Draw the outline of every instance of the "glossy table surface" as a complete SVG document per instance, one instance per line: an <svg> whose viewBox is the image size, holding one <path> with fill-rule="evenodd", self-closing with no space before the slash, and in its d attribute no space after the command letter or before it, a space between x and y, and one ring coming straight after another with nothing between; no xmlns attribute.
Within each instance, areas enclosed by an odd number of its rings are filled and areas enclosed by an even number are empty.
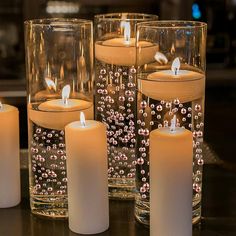
<svg viewBox="0 0 236 236"><path fill-rule="evenodd" d="M230 236L236 235L236 171L225 166L223 161L215 160L211 160L204 167L203 192L203 202L202 200L203 216L201 224L193 229L193 236ZM36 236L40 235L49 236L70 236L77 235L68 230L68 220L51 220L39 218L31 214L29 205L28 186L28 169L22 169L22 199L21 204L15 207L6 209L0 209L0 236ZM109 230L99 235L104 236L149 236L149 229L136 222L133 214L134 210L134 201L114 201L114 200L110 202L110 226Z"/></svg>

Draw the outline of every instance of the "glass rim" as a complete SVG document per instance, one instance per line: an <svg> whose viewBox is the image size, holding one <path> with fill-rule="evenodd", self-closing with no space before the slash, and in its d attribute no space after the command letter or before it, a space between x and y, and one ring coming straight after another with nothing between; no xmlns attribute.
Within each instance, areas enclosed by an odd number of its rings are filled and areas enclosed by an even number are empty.
<svg viewBox="0 0 236 236"><path fill-rule="evenodd" d="M141 28L164 29L182 29L207 28L207 23L199 21L181 20L159 20L155 21L151 21L141 22L137 23L137 28Z"/></svg>
<svg viewBox="0 0 236 236"><path fill-rule="evenodd" d="M140 21L142 20L155 18L157 19L159 18L158 15L152 14L142 13L124 12L117 12L119 13L114 13L98 14L94 16L94 19L99 19L108 21L119 20L136 21ZM128 16L137 16L137 17L131 18ZM122 18L122 16L127 16L126 18ZM138 15L139 17L142 16L144 17L142 18L138 18Z"/></svg>
<svg viewBox="0 0 236 236"><path fill-rule="evenodd" d="M42 19L38 18L40 19L32 19L24 21L24 25L27 26L31 25L36 26L58 26L63 26L62 23L66 23L66 24L71 26L82 25L92 25L92 21L91 20L76 18L40 18Z"/></svg>

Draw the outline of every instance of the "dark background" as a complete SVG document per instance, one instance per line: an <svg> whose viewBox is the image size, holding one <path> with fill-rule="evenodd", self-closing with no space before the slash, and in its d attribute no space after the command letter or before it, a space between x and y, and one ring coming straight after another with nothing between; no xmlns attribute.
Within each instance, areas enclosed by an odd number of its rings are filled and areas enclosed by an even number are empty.
<svg viewBox="0 0 236 236"><path fill-rule="evenodd" d="M23 21L28 19L50 17L74 17L92 19L95 14L114 12L142 12L160 15L160 19L182 19L204 21L208 23L207 56L206 104L205 108L205 140L222 160L232 168L236 170L236 156L235 152L236 138L236 28L236 0L201 0L197 1L185 0L83 0L58 1L37 0L10 0L6 1L0 1L0 97L1 101L18 106L21 113L21 148L27 148L26 80L25 76L24 53ZM59 12L68 7L68 4L72 4L74 10L78 8L77 12Z"/></svg>
<svg viewBox="0 0 236 236"><path fill-rule="evenodd" d="M205 114L205 140L214 151L219 159L213 164L204 165L203 198L202 204L203 208L202 231L193 231L193 236L227 236L236 235L236 190L235 186L236 180L236 63L236 0L201 0L197 1L189 0L71 0L67 1L29 0L0 0L0 100L4 103L12 104L18 107L20 111L21 148L27 148L27 123L26 100L26 86L24 56L24 45L23 22L28 19L51 17L74 17L92 19L95 14L114 12L141 12L160 15L160 19L182 19L203 21L208 23L207 56L207 68ZM1 223L0 230L0 235L14 236L19 235L52 235L75 236L69 231L67 221L50 221L41 219L30 214L28 196L28 174L26 169L22 169L22 204L10 209L1 209L0 214ZM133 211L133 202L110 201L110 230L101 235L108 236L133 235L149 235L148 229L135 222ZM68 4L72 4L74 9L79 9L74 13L60 13L61 9L68 7ZM58 9L57 14L54 9Z"/></svg>

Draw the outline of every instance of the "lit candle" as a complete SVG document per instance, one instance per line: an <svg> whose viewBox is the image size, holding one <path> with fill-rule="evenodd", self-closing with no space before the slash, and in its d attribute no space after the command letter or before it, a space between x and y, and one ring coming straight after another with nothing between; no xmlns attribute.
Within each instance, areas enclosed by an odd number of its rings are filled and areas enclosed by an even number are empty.
<svg viewBox="0 0 236 236"><path fill-rule="evenodd" d="M154 130L150 133L150 235L155 236L159 235L164 236L175 235L188 236L192 235L192 174L193 152L193 141L192 132L183 128L176 127L176 116L171 121L171 127L167 127Z"/></svg>
<svg viewBox="0 0 236 236"><path fill-rule="evenodd" d="M19 145L19 113L17 108L9 105L3 104L0 101L0 139L1 143L0 147L0 208L12 207L19 204L21 196L20 191L20 168Z"/></svg>
<svg viewBox="0 0 236 236"><path fill-rule="evenodd" d="M195 71L185 70L180 70L180 62L178 57L173 61L171 70L164 70L155 72L148 75L146 79L140 79L138 83L139 83L139 88L142 93L147 96L153 99L158 100L163 100L170 101L174 99L179 99L183 103L192 101L200 98L203 96L205 88L205 75L201 73Z"/></svg>
<svg viewBox="0 0 236 236"><path fill-rule="evenodd" d="M135 38L130 38L130 22L121 21L121 24L124 29L124 36L119 38L115 38L106 40L102 42L95 42L95 58L105 63L110 64L126 66L131 66L136 64L136 55ZM154 60L155 51L157 50L158 46L151 43L147 41L139 41L139 45L142 49L142 57L139 61L139 64L145 64L150 62Z"/></svg>
<svg viewBox="0 0 236 236"><path fill-rule="evenodd" d="M92 102L87 101L80 99L69 99L70 91L70 86L66 85L62 90L62 99L55 99L44 102L39 105L37 110L33 108L31 104L28 111L29 118L35 123L40 126L47 128L59 130L63 130L66 125L78 119L80 111L83 111L89 119L93 119L93 106Z"/></svg>
<svg viewBox="0 0 236 236"><path fill-rule="evenodd" d="M85 120L84 115L81 111L80 121L72 122L65 127L65 136L66 144L67 162L68 196L69 228L74 232L82 234L93 234L102 232L108 229L109 225L108 189L107 168L107 154L106 131L105 125L100 122L92 120Z"/></svg>

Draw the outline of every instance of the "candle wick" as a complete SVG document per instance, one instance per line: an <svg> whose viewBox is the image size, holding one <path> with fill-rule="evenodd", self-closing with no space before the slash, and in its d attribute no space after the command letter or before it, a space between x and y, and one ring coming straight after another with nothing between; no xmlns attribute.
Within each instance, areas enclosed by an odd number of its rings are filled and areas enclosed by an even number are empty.
<svg viewBox="0 0 236 236"><path fill-rule="evenodd" d="M178 73L177 74L178 70L176 67L175 70L174 74L177 75Z"/></svg>
<svg viewBox="0 0 236 236"><path fill-rule="evenodd" d="M171 118L171 122L170 131L173 132L176 130L176 116L175 114L172 120Z"/></svg>
<svg viewBox="0 0 236 236"><path fill-rule="evenodd" d="M174 132L176 127L172 127L171 125L170 130L172 132Z"/></svg>
<svg viewBox="0 0 236 236"><path fill-rule="evenodd" d="M0 110L2 110L3 106L3 105L0 101Z"/></svg>
<svg viewBox="0 0 236 236"><path fill-rule="evenodd" d="M129 36L126 36L124 40L124 44L127 45L131 44L130 43L130 39Z"/></svg>
<svg viewBox="0 0 236 236"><path fill-rule="evenodd" d="M63 100L64 105L68 105L68 100L69 99L65 98Z"/></svg>
<svg viewBox="0 0 236 236"><path fill-rule="evenodd" d="M81 122L83 127L87 126L86 125L85 121L83 121Z"/></svg>

